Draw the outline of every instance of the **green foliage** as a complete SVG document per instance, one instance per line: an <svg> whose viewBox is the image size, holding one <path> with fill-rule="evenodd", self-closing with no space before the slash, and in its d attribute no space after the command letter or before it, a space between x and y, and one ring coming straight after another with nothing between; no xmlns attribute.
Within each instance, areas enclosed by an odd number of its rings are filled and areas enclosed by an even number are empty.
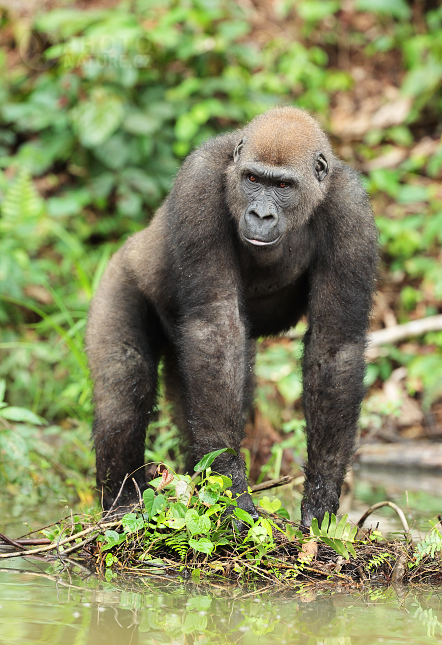
<svg viewBox="0 0 442 645"><path fill-rule="evenodd" d="M424 557L428 556L432 559L434 559L436 553L440 553L442 550L442 535L436 526L433 526L432 530L427 534L423 540L416 545L415 554L415 559L414 563L411 563L411 566L417 566Z"/></svg>
<svg viewBox="0 0 442 645"><path fill-rule="evenodd" d="M357 531L357 527L348 522L348 514L344 515L338 523L334 514L330 517L328 512L326 512L320 528L316 518L312 518L311 531L311 535L318 540L323 542L332 548L340 555L349 560L350 554L356 558L356 554L353 545Z"/></svg>
<svg viewBox="0 0 442 645"><path fill-rule="evenodd" d="M386 3L381 0L357 0L356 4L356 8L361 11L374 12L401 19L408 19L410 16L410 9L405 0L390 0Z"/></svg>
<svg viewBox="0 0 442 645"><path fill-rule="evenodd" d="M230 453L235 455L236 454L234 450L230 448L224 448L212 452L204 457L198 462L194 468L195 472L201 472L207 470L218 456L224 453Z"/></svg>
<svg viewBox="0 0 442 645"><path fill-rule="evenodd" d="M192 488L186 504L179 501L182 484L189 486L193 483L188 476L176 475L167 469L163 471L162 477L151 481L150 486L143 494L143 509L125 514L121 521L123 531L107 530L98 538L101 543L101 552L112 551L116 557L112 560L106 556L106 566L110 567L118 562L118 554L130 548L129 542L135 533L138 549L144 549L138 558L151 563L154 553L160 557L171 550L178 554L181 560L188 560L190 554L212 556L221 546L236 550L239 559L246 553L249 560L257 564L277 548L273 531L283 533L291 542L295 538L302 541L302 533L292 529L287 533L270 518L261 517L255 521L247 512L240 508L228 487L233 484L230 478L212 473L210 466L219 454L219 450L204 456L200 463L207 465L203 471L200 464L194 471L203 473L196 488ZM280 501L263 498L260 505L273 513L281 507ZM239 534L237 528L240 524L248 527L248 532ZM157 492L160 487L169 489L167 496Z"/></svg>
<svg viewBox="0 0 442 645"><path fill-rule="evenodd" d="M388 560L393 558L392 554L387 552L383 552L375 555L368 561L364 568L368 571L376 570L381 568Z"/></svg>
<svg viewBox="0 0 442 645"><path fill-rule="evenodd" d="M0 418L12 421L32 424L35 425L46 425L47 423L44 419L35 414L31 411L27 409L13 406L8 406L4 399L6 388L6 383L3 378L0 382Z"/></svg>

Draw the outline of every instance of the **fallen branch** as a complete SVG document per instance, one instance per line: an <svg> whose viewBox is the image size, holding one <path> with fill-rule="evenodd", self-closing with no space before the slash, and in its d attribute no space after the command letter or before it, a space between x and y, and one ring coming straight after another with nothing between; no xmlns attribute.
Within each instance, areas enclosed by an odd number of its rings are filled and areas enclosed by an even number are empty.
<svg viewBox="0 0 442 645"><path fill-rule="evenodd" d="M416 336L433 331L442 331L442 315L436 315L408 322L403 324L374 331L369 334L369 347L395 343L405 339L411 336Z"/></svg>
<svg viewBox="0 0 442 645"><path fill-rule="evenodd" d="M442 331L442 315L435 315L401 324L368 333L368 346L369 348L387 344L393 344L412 336L418 336L433 331ZM291 339L302 339L305 333L292 330L283 335Z"/></svg>
<svg viewBox="0 0 442 645"><path fill-rule="evenodd" d="M23 549L26 548L22 546L19 542L8 537L0 533L0 539L6 544L10 546L14 546L14 547Z"/></svg>
<svg viewBox="0 0 442 645"><path fill-rule="evenodd" d="M19 548L25 548L28 546L36 546L52 544L50 538L28 538L12 539L0 533L0 538L5 544Z"/></svg>
<svg viewBox="0 0 442 645"><path fill-rule="evenodd" d="M265 481L259 484L257 484L251 487L252 493L269 489L282 486L290 483L296 478L292 476L284 476L279 478Z"/></svg>
<svg viewBox="0 0 442 645"><path fill-rule="evenodd" d="M34 549L22 550L22 551L0 554L0 559L10 558L20 556L30 556L47 552L54 550L58 550L59 547L65 544L70 543L83 536L102 531L109 528L115 527L121 524L120 520L116 521L99 524L98 522L97 524L58 542L53 542L50 544ZM63 555L63 551L60 555Z"/></svg>
<svg viewBox="0 0 442 645"><path fill-rule="evenodd" d="M376 510L384 506L388 506L394 509L398 516L401 521L403 528L406 533L409 533L410 530L407 521L403 512L396 504L390 501L385 501L374 504L370 507L363 515L358 522L357 527L361 529L363 525L368 516L372 514Z"/></svg>

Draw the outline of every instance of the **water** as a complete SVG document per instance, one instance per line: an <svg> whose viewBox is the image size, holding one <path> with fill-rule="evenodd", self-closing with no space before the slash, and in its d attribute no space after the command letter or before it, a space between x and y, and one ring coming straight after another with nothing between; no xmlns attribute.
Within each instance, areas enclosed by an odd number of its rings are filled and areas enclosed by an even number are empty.
<svg viewBox="0 0 442 645"><path fill-rule="evenodd" d="M59 563L49 564L37 559L15 559L0 561L0 645L58 644L63 645L173 645L237 643L243 645L268 645L290 643L309 645L348 645L414 643L421 644L442 642L442 589L407 587L396 588L381 586L347 588L334 585L329 591L311 584L300 591L273 588L261 590L237 587L210 587L172 579L137 578L134 583L125 583L118 578L110 583L100 582L85 570L59 571ZM440 503L441 477L437 474L364 471L357 473L354 499L349 515L357 521L368 505L387 498L399 504L416 527L415 532L424 534L430 527L428 520L442 510ZM402 529L391 509L383 509L367 523L379 524L385 535ZM15 520L11 523L1 521L12 537L26 531Z"/></svg>
<svg viewBox="0 0 442 645"><path fill-rule="evenodd" d="M401 643L440 643L442 639L442 598L437 591L409 588L399 589L376 587L363 591L356 588L350 594L338 589L333 593L316 591L314 585L302 593L280 592L275 588L262 592L234 587L228 590L201 587L176 581L158 582L148 578L137 580L143 591L123 590L112 584L84 580L74 575L55 575L39 562L20 561L0 569L0 644L5 645L57 644L68 645L154 645L167 643L172 645L236 643L246 645L297 643L304 644L343 645L381 643L385 645Z"/></svg>

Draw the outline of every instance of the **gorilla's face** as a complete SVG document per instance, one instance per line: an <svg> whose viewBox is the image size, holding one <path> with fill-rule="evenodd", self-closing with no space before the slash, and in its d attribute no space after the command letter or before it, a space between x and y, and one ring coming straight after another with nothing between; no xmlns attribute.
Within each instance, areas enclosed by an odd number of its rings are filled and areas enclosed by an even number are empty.
<svg viewBox="0 0 442 645"><path fill-rule="evenodd" d="M277 166L255 161L245 161L240 164L239 173L239 192L241 196L241 209L239 214L239 233L242 240L246 245L257 249L274 248L283 240L286 231L302 224L306 219L322 195L319 185L327 175L328 165L324 155L318 152L311 160L311 169L304 165L301 170L286 166Z"/></svg>
<svg viewBox="0 0 442 645"><path fill-rule="evenodd" d="M287 221L286 212L295 206L299 196L297 192L297 181L293 173L280 168L265 167L262 163L245 163L241 170L241 187L246 203L245 207L241 214L239 222L239 231L242 238L247 244L257 247L275 246L281 241L287 228Z"/></svg>

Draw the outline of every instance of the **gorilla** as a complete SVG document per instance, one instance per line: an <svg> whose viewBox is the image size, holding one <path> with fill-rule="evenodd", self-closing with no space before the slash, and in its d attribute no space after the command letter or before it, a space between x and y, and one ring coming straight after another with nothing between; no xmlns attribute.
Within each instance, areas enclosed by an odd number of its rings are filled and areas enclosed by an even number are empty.
<svg viewBox="0 0 442 645"><path fill-rule="evenodd" d="M174 418L189 449L188 468L210 451L230 446L237 453L224 453L214 462L213 469L232 478L232 493L238 497L238 505L256 517L256 511L247 489L245 466L240 454L245 418L253 400L253 367L256 338L284 333L306 314L309 326L304 338L303 377L308 459L305 468L302 524L308 528L314 516L321 522L326 511L337 513L341 487L354 450L357 421L364 392L364 352L378 259L377 234L369 201L356 173L334 156L328 139L314 118L300 108L275 108L255 118L242 129L208 140L188 156L178 173L170 193L147 228L129 238L111 260L92 303L87 328L87 354L94 383L95 417L93 432L97 469L97 483L106 509L110 509L128 473L143 491L147 485L143 466L146 426L154 418L159 360L163 359L167 395L174 405ZM130 477L119 497L119 504L133 502L137 494Z"/></svg>

